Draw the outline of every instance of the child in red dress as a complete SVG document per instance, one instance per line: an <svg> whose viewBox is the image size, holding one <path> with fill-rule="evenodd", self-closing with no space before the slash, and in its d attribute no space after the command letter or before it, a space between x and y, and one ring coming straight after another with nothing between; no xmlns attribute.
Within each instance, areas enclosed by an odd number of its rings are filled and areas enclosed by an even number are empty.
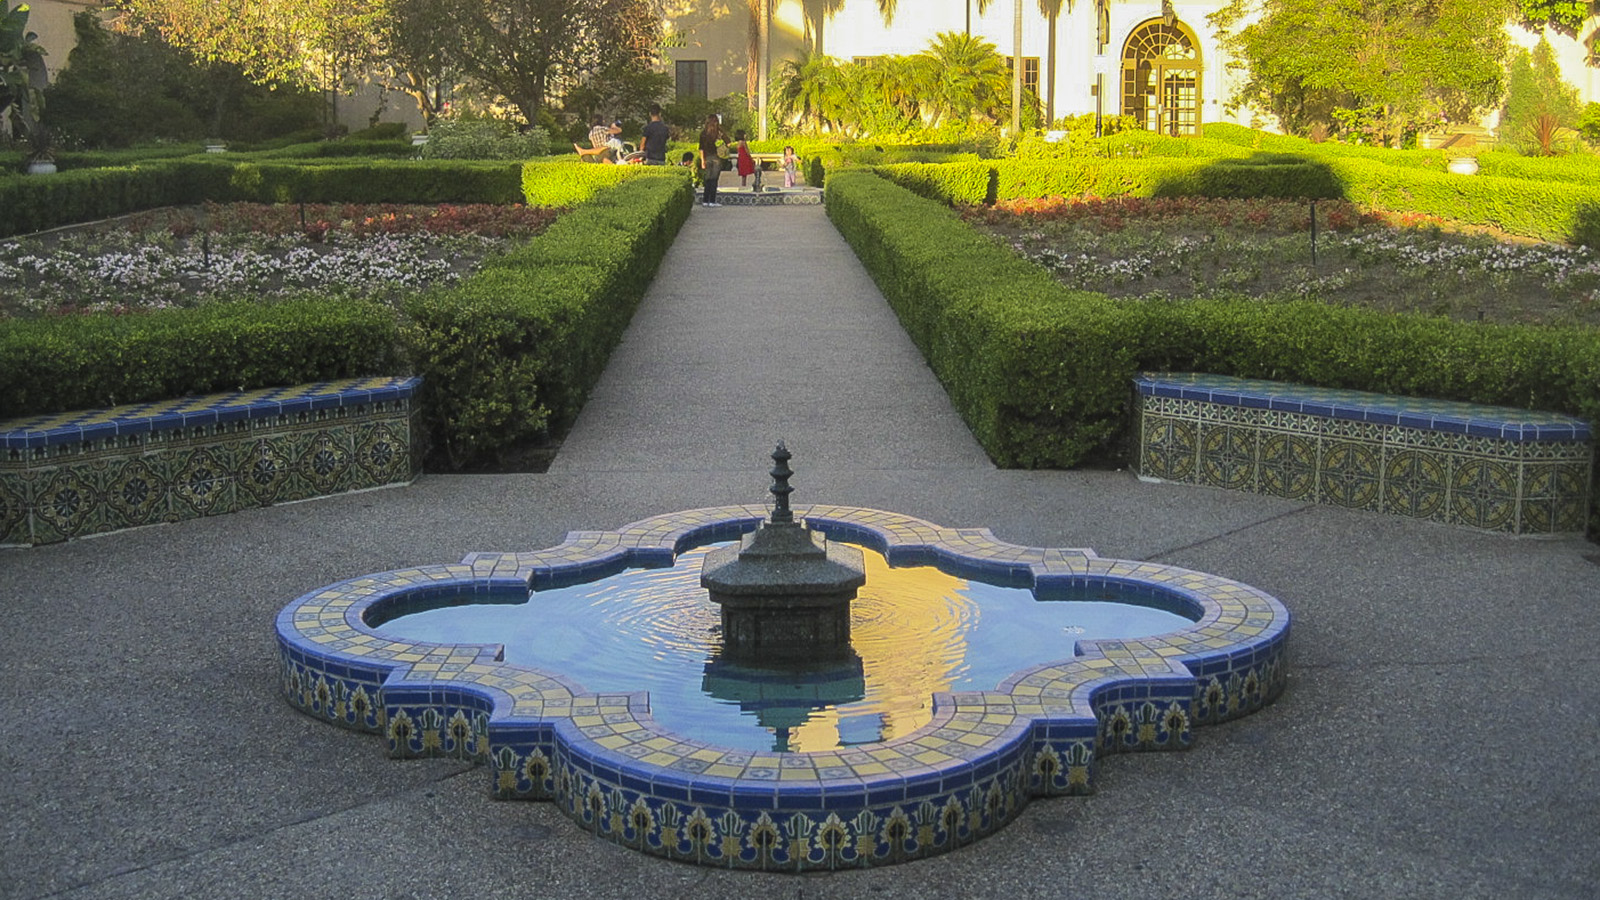
<svg viewBox="0 0 1600 900"><path fill-rule="evenodd" d="M740 178L741 187L746 186L746 178L755 173L756 169L754 160L750 153L746 139L746 133L742 130L738 130L735 135L736 143L736 168Z"/></svg>

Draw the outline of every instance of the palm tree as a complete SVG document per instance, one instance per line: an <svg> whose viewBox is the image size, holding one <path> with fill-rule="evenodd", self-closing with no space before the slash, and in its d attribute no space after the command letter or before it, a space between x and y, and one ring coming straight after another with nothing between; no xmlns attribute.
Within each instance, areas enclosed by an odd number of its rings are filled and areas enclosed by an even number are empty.
<svg viewBox="0 0 1600 900"><path fill-rule="evenodd" d="M981 38L954 32L944 32L936 35L929 48L917 57L920 63L921 96L927 103L927 112L932 114L931 126L945 119L968 119L977 113L992 116L1001 107L1008 78L1004 61L994 44Z"/></svg>
<svg viewBox="0 0 1600 900"><path fill-rule="evenodd" d="M971 35L971 30L972 16L974 4L976 4L977 13L980 17L985 13L987 8L992 4L993 0L967 0L966 5L966 23L965 34Z"/></svg>
<svg viewBox="0 0 1600 900"><path fill-rule="evenodd" d="M1015 0L1014 7L1012 93L1011 132L1013 141L1020 135L1022 92L1023 61L1022 55L1023 11L1023 0Z"/></svg>
<svg viewBox="0 0 1600 900"><path fill-rule="evenodd" d="M811 40L811 52L819 56L824 54L824 31L827 20L832 17L843 7L845 0L802 0L803 17Z"/></svg>
<svg viewBox="0 0 1600 900"><path fill-rule="evenodd" d="M788 119L803 126L809 125L814 134L840 121L845 98L841 85L839 67L833 59L803 50L798 58L785 60L778 71L775 101Z"/></svg>
<svg viewBox="0 0 1600 900"><path fill-rule="evenodd" d="M1056 80L1057 35L1058 21L1064 5L1067 11L1072 12L1073 0L1038 0L1039 9L1047 22L1047 57L1045 78L1046 82L1046 127L1050 126L1055 120L1054 107Z"/></svg>

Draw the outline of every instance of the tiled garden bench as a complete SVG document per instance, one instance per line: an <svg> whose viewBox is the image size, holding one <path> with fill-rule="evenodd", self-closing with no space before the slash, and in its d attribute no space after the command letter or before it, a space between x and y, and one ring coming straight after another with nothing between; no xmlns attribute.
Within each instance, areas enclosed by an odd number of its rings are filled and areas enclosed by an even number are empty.
<svg viewBox="0 0 1600 900"><path fill-rule="evenodd" d="M228 393L0 421L0 546L37 544L143 525L176 521L410 481L419 472L420 458L414 451L413 396L420 378L372 377Z"/></svg>
<svg viewBox="0 0 1600 900"><path fill-rule="evenodd" d="M1498 532L1536 534L1583 531L1587 515L1594 454L1587 422L1558 414L1193 373L1145 373L1135 379L1139 402L1138 443L1135 467L1141 478L1213 486L1406 516Z"/></svg>

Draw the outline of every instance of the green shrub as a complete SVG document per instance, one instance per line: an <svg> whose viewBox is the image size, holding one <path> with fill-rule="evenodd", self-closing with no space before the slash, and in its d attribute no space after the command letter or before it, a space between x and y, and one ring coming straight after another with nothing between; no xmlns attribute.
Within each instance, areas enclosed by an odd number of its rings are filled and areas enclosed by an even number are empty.
<svg viewBox="0 0 1600 900"><path fill-rule="evenodd" d="M862 171L831 175L827 212L877 283L982 446L1001 466L1066 467L1097 459L1116 459L1126 444L1132 376L1140 370L1198 371L1371 391L1563 412L1600 424L1600 332L1588 329L1485 325L1304 301L1278 303L1244 299L1112 301L1100 294L1068 290L1040 269L965 226L948 207ZM1590 519L1600 528L1600 504Z"/></svg>
<svg viewBox="0 0 1600 900"><path fill-rule="evenodd" d="M529 161L521 167L522 199L530 206L553 208L571 207L587 202L602 190L638 177L687 177L690 170L679 166L656 166L589 164L579 162L575 157L557 157L552 159Z"/></svg>
<svg viewBox="0 0 1600 900"><path fill-rule="evenodd" d="M1330 168L1277 154L1242 158L1184 159L1164 158L1134 159L1077 158L1053 162L1005 161L939 165L907 164L879 167L874 171L919 195L950 204L977 204L1008 200L1058 196L1186 196L1319 198L1340 196L1342 190Z"/></svg>
<svg viewBox="0 0 1600 900"><path fill-rule="evenodd" d="M0 319L0 418L93 408L219 391L245 389L363 375L391 374L400 367L396 325L392 311L380 305L339 300L297 300L266 304L244 301L126 316L70 316L41 319Z"/></svg>
<svg viewBox="0 0 1600 900"><path fill-rule="evenodd" d="M550 155L550 136L542 128L534 127L520 134L510 123L483 119L438 119L431 124L428 131L428 142L421 147L421 157L430 159L522 160Z"/></svg>
<svg viewBox="0 0 1600 900"><path fill-rule="evenodd" d="M450 464L460 466L491 457L499 450L538 435L549 425L571 422L598 377L671 242L690 212L692 198L682 178L636 177L596 195L594 201L563 216L542 235L494 261L457 286L419 296L407 304L406 344L423 382L425 421Z"/></svg>
<svg viewBox="0 0 1600 900"><path fill-rule="evenodd" d="M160 206L191 204L205 200L270 202L515 203L521 201L520 168L516 163L496 162L390 160L352 160L315 164L268 160L254 161L203 154L171 160L155 160L124 167L66 171L49 176L0 176L0 237L97 219Z"/></svg>

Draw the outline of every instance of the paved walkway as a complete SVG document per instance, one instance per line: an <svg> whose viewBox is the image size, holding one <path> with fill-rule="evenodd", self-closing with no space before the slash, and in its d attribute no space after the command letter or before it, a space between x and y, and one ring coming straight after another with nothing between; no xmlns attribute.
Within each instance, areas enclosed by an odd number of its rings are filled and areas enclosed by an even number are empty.
<svg viewBox="0 0 1600 900"><path fill-rule="evenodd" d="M991 465L863 268L818 206L697 208L665 262L605 374L551 467L551 472L760 470L776 442L782 439L796 456L796 471L987 468Z"/></svg>
<svg viewBox="0 0 1600 900"><path fill-rule="evenodd" d="M0 554L0 897L543 898L1326 898L1593 898L1600 883L1600 748L1593 711L1600 708L1600 554L1581 539L1522 540L1203 488L1142 484L1124 471L997 471L984 460L818 210L697 208L616 358L548 475L426 476L415 485ZM1103 767L1096 796L1034 802L1014 824L971 848L914 865L802 878L731 873L666 863L595 840L546 805L490 801L486 773L445 761L391 762L375 737L339 731L294 712L280 697L271 619L293 597L338 579L486 551L553 546L571 529L605 529L666 511L764 500L770 444L782 437L795 452L797 503L836 502L887 509L954 526L983 526L1018 544L1091 547L1103 555L1156 560L1236 577L1279 596L1297 614L1289 691L1270 709L1199 733L1192 752L1115 757Z"/></svg>

